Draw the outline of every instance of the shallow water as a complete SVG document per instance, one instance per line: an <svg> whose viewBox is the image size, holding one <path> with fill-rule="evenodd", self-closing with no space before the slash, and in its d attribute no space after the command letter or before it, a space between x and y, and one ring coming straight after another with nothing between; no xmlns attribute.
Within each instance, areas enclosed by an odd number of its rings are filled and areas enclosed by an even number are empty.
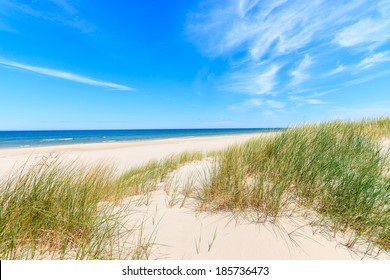
<svg viewBox="0 0 390 280"><path fill-rule="evenodd" d="M279 128L247 128L245 129L156 129L134 130L66 130L44 131L0 131L0 148L13 147L24 147L45 146L69 144L88 143L97 143L123 141L136 140L159 139L183 137L211 136L218 135L224 135L248 133L254 133L276 131L281 129Z"/></svg>

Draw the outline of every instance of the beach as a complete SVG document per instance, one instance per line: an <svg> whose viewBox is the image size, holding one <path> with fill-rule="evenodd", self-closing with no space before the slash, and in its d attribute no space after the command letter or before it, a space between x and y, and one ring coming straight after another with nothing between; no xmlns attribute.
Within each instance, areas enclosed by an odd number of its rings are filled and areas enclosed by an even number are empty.
<svg viewBox="0 0 390 280"><path fill-rule="evenodd" d="M60 145L40 147L12 148L6 148L0 149L0 176L3 177L23 167L27 167L37 162L46 157L59 157L65 162L71 162L75 161L79 164L89 165L104 164L111 166L120 172L146 163L152 160L160 160L165 157L187 151L195 151L206 152L224 149L231 145L241 143L257 136L264 136L271 135L274 133L258 133L231 135L227 135L200 137L175 138L163 139L97 143Z"/></svg>
<svg viewBox="0 0 390 280"><path fill-rule="evenodd" d="M134 250L134 244L140 241L141 234L147 243L154 244L143 258L154 259L379 259L389 259L388 255L375 250L366 253L365 244L357 245L352 249L344 246L349 236L322 231L321 227L313 224L313 220L307 212L295 211L290 215L283 217L276 223L261 220L254 211L239 214L229 211L199 211L196 198L183 197L183 191L189 180L194 185L200 184L200 179L210 168L210 160L206 159L189 162L170 173L165 181L158 184L157 189L146 195L138 195L125 198L116 207L122 214L125 227L137 229L130 234L119 234L123 248L116 257L122 258L125 253ZM8 175L22 169L26 170L32 165L39 162L44 158L49 159L59 158L64 163L76 163L81 166L107 165L114 168L118 174L135 167L143 165L152 160L161 160L167 157L185 152L199 151L204 153L224 149L257 137L269 137L274 133L262 133L260 134L249 134L151 140L105 143L67 145L30 148L13 148L0 150L0 167L2 179L6 179ZM54 258L44 255L40 258Z"/></svg>
<svg viewBox="0 0 390 280"><path fill-rule="evenodd" d="M260 1L256 0L222 1L199 0L177 1L78 1L65 0L31 1L0 0L0 256L3 279L24 279L83 278L106 279L168 276L172 278L230 276L262 276L276 279L328 277L360 279L383 279L390 267L390 42L390 0L328 1Z"/></svg>

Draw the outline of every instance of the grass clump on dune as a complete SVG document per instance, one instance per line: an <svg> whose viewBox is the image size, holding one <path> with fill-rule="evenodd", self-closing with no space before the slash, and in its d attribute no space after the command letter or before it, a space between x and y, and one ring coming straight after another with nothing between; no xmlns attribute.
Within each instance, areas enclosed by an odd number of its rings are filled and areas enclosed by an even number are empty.
<svg viewBox="0 0 390 280"><path fill-rule="evenodd" d="M151 162L141 167L132 169L118 178L113 171L106 167L83 168L75 164L66 165L60 162L47 160L0 183L0 258L5 259L62 258L79 259L96 259L117 258L122 252L113 253L112 247L118 238L119 230L123 230L121 219L125 209L119 210L115 207L121 200L128 196L147 193L155 189L158 182L162 180L172 171L186 162L201 159L203 154L195 152L186 152L166 159L159 162ZM131 256L130 251L126 257Z"/></svg>
<svg viewBox="0 0 390 280"><path fill-rule="evenodd" d="M390 118L388 117L383 117L376 119L372 120L368 119L357 122L348 122L348 124L355 128L360 130L364 133L376 138L384 137L385 138L389 138L390 136Z"/></svg>
<svg viewBox="0 0 390 280"><path fill-rule="evenodd" d="M74 258L78 259L91 258L106 258L106 251L111 236L118 224L117 214L113 213L112 208L109 204L99 205L105 195L112 185L111 173L107 168L81 169L71 165L65 166L54 163L42 164L35 166L23 174L16 176L1 184L0 195L1 210L0 217L0 257L7 259L32 258L52 253L57 254L57 258Z"/></svg>
<svg viewBox="0 0 390 280"><path fill-rule="evenodd" d="M131 169L124 174L118 179L117 184L122 187L118 189L120 196L145 194L151 191L156 190L157 184L161 182L168 174L176 169L181 165L192 161L201 160L204 156L201 152L184 152L183 153L176 155L171 156L160 161L151 161L145 165L140 167Z"/></svg>
<svg viewBox="0 0 390 280"><path fill-rule="evenodd" d="M231 147L222 153L217 159L210 183L205 186L203 198L205 208L220 209L255 209L263 213L266 218L271 217L275 220L293 204L315 210L333 224L333 229L342 231L353 230L357 238L362 237L387 250L390 249L390 178L385 174L389 164L389 154L382 151L376 138L386 136L390 131L390 119L383 118L372 122L366 121L357 123L349 122L331 122L318 125L309 125L289 129L271 138L256 139L238 146Z"/></svg>

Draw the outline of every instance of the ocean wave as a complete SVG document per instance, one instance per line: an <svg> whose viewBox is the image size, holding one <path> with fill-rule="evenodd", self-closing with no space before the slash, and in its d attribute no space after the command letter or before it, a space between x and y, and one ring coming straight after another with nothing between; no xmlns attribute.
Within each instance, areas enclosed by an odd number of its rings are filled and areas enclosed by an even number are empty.
<svg viewBox="0 0 390 280"><path fill-rule="evenodd" d="M46 142L61 141L69 141L75 139L73 138L58 138L56 139L44 139L40 141L42 142Z"/></svg>
<svg viewBox="0 0 390 280"><path fill-rule="evenodd" d="M22 145L18 147L24 148L31 147L30 145L29 145Z"/></svg>

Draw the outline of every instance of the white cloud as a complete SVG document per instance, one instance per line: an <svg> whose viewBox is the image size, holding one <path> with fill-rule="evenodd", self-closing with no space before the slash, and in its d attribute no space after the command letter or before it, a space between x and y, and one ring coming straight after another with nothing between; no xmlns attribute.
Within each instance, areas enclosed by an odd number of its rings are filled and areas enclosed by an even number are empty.
<svg viewBox="0 0 390 280"><path fill-rule="evenodd" d="M246 14L253 8L258 4L259 0L239 0L238 4L238 8L239 14L241 17L245 17Z"/></svg>
<svg viewBox="0 0 390 280"><path fill-rule="evenodd" d="M262 73L255 78L255 83L257 86L258 90L255 91L256 94L262 94L271 92L276 82L276 75L279 69L279 67L275 65L272 65L266 72Z"/></svg>
<svg viewBox="0 0 390 280"><path fill-rule="evenodd" d="M380 78L385 76L390 75L390 70L386 70L378 72L370 75L365 75L355 79L350 80L342 84L342 86L352 86L365 83L375 79Z"/></svg>
<svg viewBox="0 0 390 280"><path fill-rule="evenodd" d="M374 18L365 18L360 20L354 24L347 27L337 34L333 41L343 47L351 47L359 45L379 46L381 45L390 39L390 19Z"/></svg>
<svg viewBox="0 0 390 280"><path fill-rule="evenodd" d="M314 97L318 97L326 94L323 93L321 94L315 94L308 96L290 96L289 99L290 100L298 103L298 105L306 104L315 105L319 105L326 104L325 102L317 98L312 98Z"/></svg>
<svg viewBox="0 0 390 280"><path fill-rule="evenodd" d="M271 100L267 100L266 102L268 106L268 107L273 108L275 108L280 109L285 107L285 103L278 101Z"/></svg>
<svg viewBox="0 0 390 280"><path fill-rule="evenodd" d="M382 15L382 16L386 17L390 16L390 0L381 0L383 1L379 1L378 6L378 8L380 12Z"/></svg>
<svg viewBox="0 0 390 280"><path fill-rule="evenodd" d="M385 51L387 52L382 52L374 54L368 57L367 57L360 62L357 67L363 69L371 68L372 67L376 64L390 61L390 51Z"/></svg>
<svg viewBox="0 0 390 280"><path fill-rule="evenodd" d="M253 98L251 99L250 99L240 103L232 105L227 105L228 109L235 110L247 110L255 108L260 106L264 103L261 99L257 98Z"/></svg>
<svg viewBox="0 0 390 280"><path fill-rule="evenodd" d="M347 67L341 64L342 65L340 65L336 68L331 71L326 75L330 76L335 75L344 71L348 68Z"/></svg>
<svg viewBox="0 0 390 280"><path fill-rule="evenodd" d="M2 58L0 58L0 64L16 68L30 71L44 75L63 79L68 80L79 83L110 89L117 90L131 91L134 90L133 88L126 86L114 83L96 80L88 77L86 77L71 73L52 69L33 66L20 63L12 61Z"/></svg>
<svg viewBox="0 0 390 280"><path fill-rule="evenodd" d="M257 68L246 70L241 70L230 74L224 77L224 79L219 87L220 89L253 95L258 95L270 93L273 89L277 82L276 76L281 66L276 65L272 65L265 69L259 70Z"/></svg>
<svg viewBox="0 0 390 280"><path fill-rule="evenodd" d="M326 1L303 1L297 0L289 1L285 0L267 1L243 0L239 1L233 0L226 0L222 1L213 1L211 7L198 13L191 15L188 25L189 36L199 45L204 52L210 55L222 55L237 50L245 50L254 59L261 59L268 51L273 55L277 55L294 52L312 42L326 38L331 39L341 26L355 21L368 11L372 5L369 0L338 1L337 4Z"/></svg>
<svg viewBox="0 0 390 280"><path fill-rule="evenodd" d="M315 0L311 1L299 0L277 0L273 1L249 0L204 0L196 13L192 13L188 18L187 27L188 36L199 48L201 52L210 57L220 57L227 62L227 70L215 79L219 89L249 94L270 94L274 96L285 95L298 90L305 89L309 82L322 90L330 90L348 86L347 79L356 79L352 82L361 82L363 73L354 71L359 63L360 69L367 68L381 61L387 61L385 56L372 56L373 51L380 46L386 52L390 38L390 0L341 0L337 1ZM322 104L320 98L305 98L305 104ZM334 69L328 70L334 65L339 65ZM344 75L335 76L340 73Z"/></svg>
<svg viewBox="0 0 390 280"><path fill-rule="evenodd" d="M309 54L308 56L307 53L300 63L291 73L292 78L291 83L292 86L295 86L310 78L310 74L308 73L307 72L307 68L311 66L313 63L313 61Z"/></svg>
<svg viewBox="0 0 390 280"><path fill-rule="evenodd" d="M308 104L314 105L318 105L325 104L322 100L316 99L308 99L304 101Z"/></svg>
<svg viewBox="0 0 390 280"><path fill-rule="evenodd" d="M84 19L79 16L76 8L69 3L69 1L63 0L49 0L55 4L52 7L48 6L43 9L38 9L34 3L28 4L21 3L14 1L0 0L0 14L4 14L4 17L9 17L10 15L21 14L30 16L51 22L59 23L65 26L71 27L77 29L83 33L87 33L91 32L96 28L93 24ZM62 8L59 13L58 8ZM66 13L62 12L65 11Z"/></svg>
<svg viewBox="0 0 390 280"><path fill-rule="evenodd" d="M306 70L313 62L313 55L308 51L320 43L333 47L332 40L341 28L349 24L353 24L366 13L374 9L369 0L339 1L337 3L319 0L315 1L285 0L266 1L252 0L205 1L199 11L191 14L188 19L187 29L189 36L200 48L206 54L212 56L228 56L240 53L239 60L232 60L232 68L223 74L222 83L219 88L254 94L268 93L274 90L276 85L275 74L278 71L266 70L276 64L287 66L283 68L293 77L289 85L298 86L311 76ZM290 69L302 54L300 50L304 47L306 51L305 58L296 69ZM345 70L340 67L337 71Z"/></svg>
<svg viewBox="0 0 390 280"><path fill-rule="evenodd" d="M261 107L263 108L280 109L284 108L286 104L284 102L268 99L269 100L265 100L258 98L254 98L247 100L237 104L229 105L226 107L231 110L242 111L246 111Z"/></svg>

